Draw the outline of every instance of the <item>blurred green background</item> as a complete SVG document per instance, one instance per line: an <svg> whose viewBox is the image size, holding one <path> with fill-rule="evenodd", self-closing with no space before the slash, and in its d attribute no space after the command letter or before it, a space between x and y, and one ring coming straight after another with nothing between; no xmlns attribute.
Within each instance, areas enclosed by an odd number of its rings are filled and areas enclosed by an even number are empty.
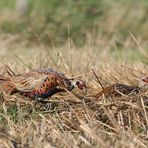
<svg viewBox="0 0 148 148"><path fill-rule="evenodd" d="M22 36L17 40L26 40L29 42L36 42L37 35L42 42L50 44L53 42L56 44L62 44L66 42L69 36L71 38L75 45L80 46L85 45L88 41L90 37L92 41L93 39L92 44L96 44L97 38L101 33L102 37L105 33L106 38L111 39L113 35L117 34L119 38L115 41L118 47L122 47L126 39L130 32L139 37L144 42L148 40L147 29L148 31L148 1L146 0L96 0L28 0L26 4L20 4L20 2L24 3L25 0L0 0L0 34L16 34Z"/></svg>

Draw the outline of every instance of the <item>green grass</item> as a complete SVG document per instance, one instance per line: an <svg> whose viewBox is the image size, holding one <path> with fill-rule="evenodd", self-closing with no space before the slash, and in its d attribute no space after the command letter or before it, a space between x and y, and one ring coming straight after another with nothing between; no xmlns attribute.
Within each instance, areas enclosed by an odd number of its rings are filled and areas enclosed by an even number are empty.
<svg viewBox="0 0 148 148"><path fill-rule="evenodd" d="M148 25L147 16L147 10L148 6L145 0L139 1L135 1L131 0L127 2L122 0L117 2L113 0L111 1L104 0L80 1L79 2L72 0L61 1L55 0L50 0L50 2L47 0L43 1L39 0L32 0L28 2L29 6L28 11L25 16L20 19L16 18L16 13L14 1L7 1L1 0L0 4L1 8L1 16L0 23L1 33L7 33L20 34L22 40L35 41L34 33L38 34L43 42L47 44L52 44L51 39L55 41L57 45L64 44L67 40L69 35L77 46L83 46L87 41L89 33L94 37L101 33L108 34L109 39L115 32L119 36L124 39L128 37L130 31L131 32L137 35L135 36L141 36L144 41L148 37L145 31ZM70 28L71 33L69 34L69 28Z"/></svg>
<svg viewBox="0 0 148 148"><path fill-rule="evenodd" d="M11 0L0 0L0 5L1 11L2 11L6 9L14 9L15 6L15 2L17 1Z"/></svg>

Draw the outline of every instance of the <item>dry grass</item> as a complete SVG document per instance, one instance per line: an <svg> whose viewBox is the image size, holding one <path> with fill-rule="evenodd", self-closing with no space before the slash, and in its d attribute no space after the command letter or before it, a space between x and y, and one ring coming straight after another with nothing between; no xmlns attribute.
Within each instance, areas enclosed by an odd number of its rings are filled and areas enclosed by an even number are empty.
<svg viewBox="0 0 148 148"><path fill-rule="evenodd" d="M86 81L88 89L88 94L83 94L80 90L75 90L72 92L58 94L49 99L50 103L43 105L39 104L35 107L31 101L22 101L21 97L17 95L15 96L9 96L7 95L1 96L0 121L2 127L0 134L0 146L9 147L69 147L123 147L140 148L138 147L146 148L148 144L147 140L148 136L147 134L148 121L147 117L148 109L148 100L147 93L136 96L124 96L120 98L105 98L103 97L97 102L94 97L88 97L101 89L90 69L93 68L104 86L118 82L135 85L140 77L146 75L148 70L146 65L139 61L131 63L127 65L125 61L118 61L112 58L106 50L98 53L93 46L87 46L80 49L76 49L72 46L67 46L59 48L45 49L47 48L42 46L31 50L25 49L12 51L28 65L33 68L42 67L53 67L62 71L70 76L77 76ZM8 52L2 55L2 60L8 64L16 73L21 73L27 71L28 67L26 66L15 57L9 49ZM1 73L3 70L2 65L1 67Z"/></svg>
<svg viewBox="0 0 148 148"><path fill-rule="evenodd" d="M101 90L101 88L91 70L93 67L104 87L105 86L119 82L136 86L139 78L148 74L148 53L146 49L148 45L147 38L147 31L148 23L146 15L147 11L138 5L137 7L126 7L115 5L113 8L107 11L102 19L95 25L100 28L97 35L94 28L91 34L88 33L86 46L82 47L81 49L77 49L69 37L68 42L64 47L55 47L54 37L47 33L50 41L52 43L52 47L43 44L36 32L30 31L39 45L24 39L24 32L16 34L0 34L0 60L8 65L17 73L27 72L29 68L48 67L52 67L61 71L70 76L75 76L82 79L86 82L88 90L87 95L78 90L71 92L57 94L50 98L47 105L37 104L35 107L33 102L25 99L18 95L10 96L6 94L0 94L0 147L8 148L23 147L37 147L41 148L56 147L85 147L116 148L120 147L127 148L146 148L148 144L148 92L134 96L123 96L119 98L107 98L103 97L98 100L90 96ZM0 15L0 23L10 20L10 26L12 26L11 21L15 22L16 18L12 17L13 13L9 14ZM2 65L0 65L0 73L4 72ZM32 45L28 47L29 43Z"/></svg>

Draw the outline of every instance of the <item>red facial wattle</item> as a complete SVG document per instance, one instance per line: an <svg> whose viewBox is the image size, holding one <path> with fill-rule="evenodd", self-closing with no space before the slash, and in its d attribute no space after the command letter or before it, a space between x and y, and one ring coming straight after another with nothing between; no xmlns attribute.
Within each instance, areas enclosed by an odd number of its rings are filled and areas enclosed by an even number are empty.
<svg viewBox="0 0 148 148"><path fill-rule="evenodd" d="M82 90L85 88L86 88L86 84L82 81L78 81L77 84L78 88Z"/></svg>
<svg viewBox="0 0 148 148"><path fill-rule="evenodd" d="M148 77L144 78L142 80L147 83L148 83Z"/></svg>

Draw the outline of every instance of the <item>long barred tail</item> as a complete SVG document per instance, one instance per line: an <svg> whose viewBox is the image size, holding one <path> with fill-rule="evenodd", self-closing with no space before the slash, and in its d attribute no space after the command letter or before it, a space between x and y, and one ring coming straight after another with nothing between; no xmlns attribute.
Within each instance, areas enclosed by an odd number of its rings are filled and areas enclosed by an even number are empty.
<svg viewBox="0 0 148 148"><path fill-rule="evenodd" d="M5 77L7 76L0 75L0 90L3 91L4 91L9 94L12 94L16 92L16 89L13 83L11 83L10 78L11 77Z"/></svg>

